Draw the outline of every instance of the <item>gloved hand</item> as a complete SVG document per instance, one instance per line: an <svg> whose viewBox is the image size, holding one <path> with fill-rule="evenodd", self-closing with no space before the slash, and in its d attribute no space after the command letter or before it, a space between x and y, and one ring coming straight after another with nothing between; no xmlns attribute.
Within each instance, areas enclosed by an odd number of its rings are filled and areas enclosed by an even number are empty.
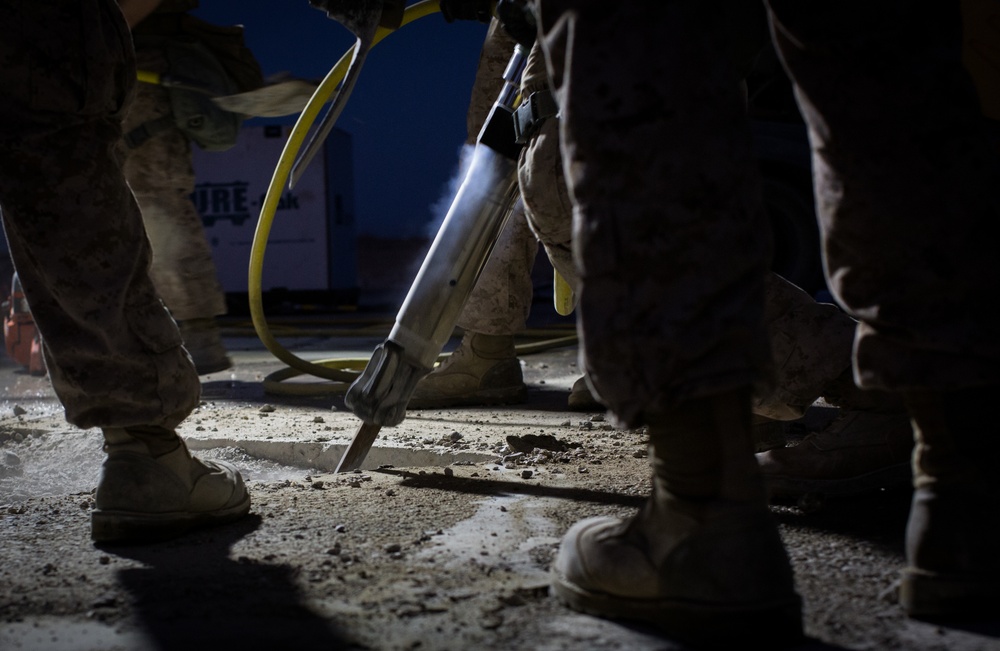
<svg viewBox="0 0 1000 651"><path fill-rule="evenodd" d="M497 0L496 7L496 15L505 31L520 44L529 50L537 37L537 22L534 14L527 0Z"/></svg>
<svg viewBox="0 0 1000 651"><path fill-rule="evenodd" d="M440 0L440 11L445 20L450 23L456 20L475 20L484 23L489 23L493 17L494 3L492 0Z"/></svg>
<svg viewBox="0 0 1000 651"><path fill-rule="evenodd" d="M341 23L357 35L361 30L357 28L371 24L377 17L378 25L391 29L396 29L400 26L405 8L405 0L309 0L309 4L313 7L325 11L329 17Z"/></svg>

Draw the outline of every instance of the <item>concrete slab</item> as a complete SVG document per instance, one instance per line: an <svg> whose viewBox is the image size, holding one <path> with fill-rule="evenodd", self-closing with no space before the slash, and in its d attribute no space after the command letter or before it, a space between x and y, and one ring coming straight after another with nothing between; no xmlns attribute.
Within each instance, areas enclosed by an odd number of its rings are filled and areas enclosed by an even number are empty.
<svg viewBox="0 0 1000 651"><path fill-rule="evenodd" d="M331 473L359 421L341 403L344 386L307 376L275 381L288 367L261 346L247 323L232 322L225 338L236 365L231 371L203 377L203 403L180 430L199 455L232 460L245 471L254 501L250 516L236 523L148 546L94 546L89 539L89 512L101 457L99 433L68 427L45 378L26 376L4 359L0 366L0 648L61 650L242 648L433 649L656 650L685 648L646 628L594 618L567 610L548 592L548 570L563 532L576 520L596 514L630 515L650 491L643 431L618 430L600 415L566 411L565 398L578 373L574 346L563 346L521 356L530 399L515 407L412 411L399 427L385 428L361 471L337 475ZM779 505L772 507L795 570L808 640L801 649L890 649L982 651L1000 649L1000 623L978 622L960 628L907 620L894 600L894 581L903 562L902 539L909 493L896 490L825 505L815 512ZM290 327L282 342L302 358L364 360L388 332L312 322ZM567 444L567 450L515 454L505 440L529 434L549 435ZM769 648L767 640L748 640L748 645Z"/></svg>

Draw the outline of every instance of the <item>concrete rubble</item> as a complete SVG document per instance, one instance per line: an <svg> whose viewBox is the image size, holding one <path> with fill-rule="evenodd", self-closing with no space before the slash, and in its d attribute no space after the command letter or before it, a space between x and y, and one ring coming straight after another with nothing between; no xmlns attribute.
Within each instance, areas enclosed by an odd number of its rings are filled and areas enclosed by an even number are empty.
<svg viewBox="0 0 1000 651"><path fill-rule="evenodd" d="M0 643L3 650L276 649L407 649L658 650L683 648L645 628L594 618L567 610L549 594L547 573L562 533L576 520L595 514L631 514L649 490L644 432L616 429L604 415L566 411L565 398L578 373L575 347L565 345L522 356L529 401L514 407L412 411L398 428L384 428L361 470L337 475L332 472L359 422L342 404L342 387L303 375L274 383L285 365L264 349L247 324L229 324L226 341L236 364L233 370L203 377L203 403L180 430L192 448L207 457L232 460L245 471L254 501L250 516L239 522L153 545L94 547L89 538L89 512L101 456L99 433L68 427L45 377L28 376L5 358L0 364L4 390L0 408ZM1000 622L950 627L907 619L895 602L894 580L903 562L903 533L910 491L894 491L824 504L773 505L795 569L809 642L802 649L882 649L983 651L1000 649ZM304 360L365 359L385 334L345 335L312 330L280 340ZM812 418L828 417L829 408L819 405L798 427L806 432ZM748 646L768 648L765 640L747 640Z"/></svg>

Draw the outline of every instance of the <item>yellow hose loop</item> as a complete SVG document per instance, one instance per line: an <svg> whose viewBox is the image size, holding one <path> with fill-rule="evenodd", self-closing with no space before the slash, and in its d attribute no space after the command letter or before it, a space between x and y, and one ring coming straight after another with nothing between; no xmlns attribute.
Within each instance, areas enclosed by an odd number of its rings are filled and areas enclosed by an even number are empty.
<svg viewBox="0 0 1000 651"><path fill-rule="evenodd" d="M350 384L364 369L370 358L339 358L314 362L328 368L340 371L351 380L310 383L285 381L305 374L304 372L294 368L287 367L271 373L263 379L262 384L266 393L275 395L319 396L345 393ZM576 333L564 336L549 338L516 345L514 354L521 356L541 352L548 349L574 345L578 342ZM525 331L522 336L552 334L546 331ZM451 354L442 352L436 363L440 363Z"/></svg>
<svg viewBox="0 0 1000 651"><path fill-rule="evenodd" d="M267 376L263 383L266 392L274 394L319 395L344 392L366 366L369 358L340 358L311 362L301 359L282 346L272 334L263 312L262 291L262 275L264 252L279 200L298 152L323 106L327 103L345 76L358 44L354 44L338 61L317 88L300 115L291 132L277 164L265 197L251 250L248 283L249 300L253 326L258 336L269 352L289 366ZM550 331L539 332L525 331L521 336L540 336L542 340L515 346L516 354L522 355L557 347L577 344L576 333L547 339ZM440 11L439 0L423 0L412 5L405 10L401 27L415 20ZM307 374L332 381L324 383L284 382L303 374ZM380 27L376 33L372 47L394 31ZM437 359L440 363L449 353L444 353Z"/></svg>
<svg viewBox="0 0 1000 651"><path fill-rule="evenodd" d="M298 357L282 346L272 335L267 325L263 311L262 290L262 275L264 252L277 206L296 156L309 130L322 108L343 80L357 46L356 42L334 66L317 88L300 115L290 134L272 177L262 208L251 250L248 283L248 296L253 323L259 337L266 348L280 360L297 370L322 378L350 383L357 376L341 369L328 367L324 362L309 362ZM439 0L424 0L409 7L405 10L401 27L417 19L440 11ZM394 31L380 27L375 35L372 47Z"/></svg>
<svg viewBox="0 0 1000 651"><path fill-rule="evenodd" d="M303 371L287 367L267 375L262 382L265 392L270 394L297 395L303 395L312 396L344 393L349 386L349 382L314 383L286 382L284 381L303 375ZM325 367L345 371L354 371L346 376L353 378L360 374L368 364L368 358L352 358L350 359L334 359L317 362Z"/></svg>
<svg viewBox="0 0 1000 651"><path fill-rule="evenodd" d="M137 78L139 82L153 84L161 84L162 79L160 74L152 71L144 70L137 70Z"/></svg>
<svg viewBox="0 0 1000 651"><path fill-rule="evenodd" d="M576 334L561 337L517 345L515 347L515 353L519 356L536 353L553 348L575 345L579 342Z"/></svg>

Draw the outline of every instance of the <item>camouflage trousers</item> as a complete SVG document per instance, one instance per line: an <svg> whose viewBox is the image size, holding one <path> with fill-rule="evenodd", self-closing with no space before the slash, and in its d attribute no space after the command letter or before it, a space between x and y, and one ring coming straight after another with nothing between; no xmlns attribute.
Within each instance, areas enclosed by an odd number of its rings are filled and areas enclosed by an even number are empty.
<svg viewBox="0 0 1000 651"><path fill-rule="evenodd" d="M515 334L524 330L531 307L533 292L531 270L537 255L538 244L526 221L523 202L515 203L506 223L457 322L458 326L468 331L498 335ZM480 55L467 113L467 148L474 145L487 116L503 85L502 75L514 50L515 43L502 29L498 21L493 20L489 27Z"/></svg>
<svg viewBox="0 0 1000 651"><path fill-rule="evenodd" d="M127 152L124 168L126 178L138 201L153 254L150 272L155 286L175 319L184 320L215 317L226 313L225 294L218 279L210 245L206 238L202 221L191 199L195 184L195 176L192 164L191 144L180 130L172 126ZM163 87L141 82L124 121L125 134L145 123L172 114L168 93ZM166 58L161 50L137 49L137 64L140 69L161 72L166 71Z"/></svg>
<svg viewBox="0 0 1000 651"><path fill-rule="evenodd" d="M726 47L739 23L734 11L753 4L698 1L619 6L612 12L604 2L542 0L539 4L547 65L561 108L561 144L574 206L574 248L580 273L579 318L585 368L598 393L624 423L632 424L684 400L772 378L774 341L765 328L769 244L736 73L727 62ZM944 390L997 381L1000 340L987 298L997 294L997 263L984 229L997 218L997 162L980 128L981 116L961 65L949 21L957 19L957 2L935 5L936 16L908 10L895 15L903 3L828 3L803 3L770 1L776 43L792 76L809 127L828 284L841 304L858 320L853 355L855 380L864 388Z"/></svg>
<svg viewBox="0 0 1000 651"><path fill-rule="evenodd" d="M129 31L114 0L87 0L44 3L33 0L11 0L0 5L0 85L5 91L0 107L0 202L10 252L44 344L45 359L53 387L64 407L67 421L82 428L149 424L173 427L189 414L200 398L200 382L174 323L149 278L150 251L139 210L122 174L120 154L121 120L134 91L136 72Z"/></svg>
<svg viewBox="0 0 1000 651"><path fill-rule="evenodd" d="M810 3L809 12L799 2L769 1L776 45L794 82L799 105L810 128L814 177L828 283L840 303L860 321L855 341L854 374L863 388L952 390L1000 381L1000 323L993 314L990 298L1000 293L1000 264L990 232L1000 216L1000 159L987 131L976 88L963 62L962 4L957 0L914 6L904 2L867 3L860 0Z"/></svg>
<svg viewBox="0 0 1000 651"><path fill-rule="evenodd" d="M460 324L464 329L491 334L515 334L524 329L532 298L531 269L540 241L551 263L575 290L580 285L572 254L572 205L564 178L557 119L548 119L528 143L519 161L519 178L522 200L504 230L461 316ZM801 417L807 408L824 394L824 389L849 368L855 321L834 305L818 303L795 285L772 273L767 276L765 287L765 322L774 357L776 377L772 391L762 392L755 400L754 413L776 419L789 420ZM513 49L513 40L491 29L483 53L495 53L491 67L481 66L470 104L470 126L475 111L484 116L493 101L484 90L483 75L499 77L509 55L498 56ZM522 97L548 88L548 78L539 44L531 49L523 76Z"/></svg>
<svg viewBox="0 0 1000 651"><path fill-rule="evenodd" d="M458 325L466 330L497 335L517 334L525 329L533 298L532 268L537 257L539 244L543 246L551 263L571 285L575 285L576 275L572 259L570 209L561 172L555 121L544 123L543 133L533 138L518 162L518 174L522 197L514 206L505 228L501 233L458 321ZM467 124L469 133L468 144L473 143L502 86L502 75L514 50L515 42L494 19L486 35L469 104ZM538 48L533 48L529 55L522 82L522 95L547 86L545 67ZM537 177L538 182L526 182L525 175ZM553 206L553 200L562 202Z"/></svg>
<svg viewBox="0 0 1000 651"><path fill-rule="evenodd" d="M625 424L637 424L645 411L689 398L770 378L771 352L762 322L770 239L760 201L739 81L727 61L713 68L678 65L689 57L715 60L715 50L698 51L700 43L664 16L656 25L672 32L636 39L624 33L606 43L596 25L594 34L574 32L573 47L587 39L586 55L573 51L572 83L548 60L561 111L562 165L549 151L549 176L559 169L570 170L573 205L572 253L579 278L577 316L585 368L592 386ZM643 83L651 93L623 106L608 79L624 85ZM546 34L549 54L568 43L565 20ZM635 57L634 67L609 74L598 68L604 60L619 62L625 53ZM700 96L696 101L666 92L672 84L690 84ZM660 56L662 41L671 41L680 49L679 58ZM609 12L604 2L603 18L646 11L624 7ZM701 102L710 100L726 108L715 113L702 111ZM529 210L537 200L530 185L522 188ZM565 233L566 208L551 213L560 216ZM577 112L589 118L585 123L573 120ZM624 21L612 20L608 28L623 27ZM650 148L656 142L670 143L670 147ZM557 141L549 127L549 148ZM689 160L693 150L705 160ZM705 249L715 250L715 256L702 256Z"/></svg>

